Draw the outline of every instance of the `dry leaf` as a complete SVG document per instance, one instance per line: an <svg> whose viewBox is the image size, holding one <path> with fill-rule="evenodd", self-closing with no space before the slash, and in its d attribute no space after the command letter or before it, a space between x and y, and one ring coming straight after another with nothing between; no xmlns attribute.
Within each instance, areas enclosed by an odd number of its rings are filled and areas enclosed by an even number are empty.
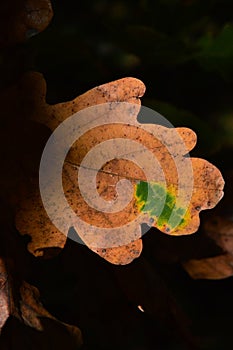
<svg viewBox="0 0 233 350"><path fill-rule="evenodd" d="M29 234L32 238L28 248L34 255L43 255L43 249L51 247L64 247L69 228L74 227L80 238L88 247L110 262L118 264L128 263L141 254L141 223L155 226L164 233L175 235L190 234L198 230L199 222L199 211L214 207L222 197L224 182L218 169L203 159L193 158L189 159L186 155L196 144L196 135L192 130L185 128L168 128L164 126L152 124L141 124L136 120L141 105L139 98L143 95L145 88L142 82L133 78L126 78L97 87L78 97L72 101L51 106L45 103L46 85L39 75L35 73L34 78L40 82L39 99L36 103L34 119L45 124L53 131L72 115L91 106L85 113L76 114L77 120L72 126L78 128L81 135L72 145L66 158L63 169L63 188L66 200L64 205L54 186L52 175L58 172L55 163L63 149L63 144L67 143L67 135L63 135L57 148L59 152L46 163L46 180L49 190L47 194L49 205L49 216L44 209L37 186L25 196L17 213L16 224L19 231L23 234ZM122 209L115 212L108 212L91 207L83 196L77 174L84 173L83 182L86 192L90 192L93 200L101 199L107 201L115 200ZM96 177L97 192L88 189L93 181L93 172L96 168L93 164L94 159L101 163L103 153L110 160L102 163ZM127 194L131 192L133 187L133 196L126 206L122 205ZM102 151L98 147L109 140L113 143ZM122 197L116 192L116 188L121 183ZM93 149L97 150L91 158L86 157ZM128 186L124 179L130 180L132 185L128 190ZM124 153L127 148L127 160ZM53 224L48 216L53 217ZM79 216L82 220L76 221ZM63 224L64 228L58 230ZM117 156L113 156L114 151Z"/></svg>
<svg viewBox="0 0 233 350"><path fill-rule="evenodd" d="M219 216L215 216L214 219L207 220L204 226L205 234L209 237L214 240L217 245L223 250L223 254L216 256L203 259L195 260L195 259L185 262L183 265L186 270L192 278L197 279L222 279L228 277L233 276L233 224L232 220Z"/></svg>
<svg viewBox="0 0 233 350"><path fill-rule="evenodd" d="M12 296L8 286L8 277L5 265L3 259L0 259L0 331L1 331L11 312L11 304Z"/></svg>
<svg viewBox="0 0 233 350"><path fill-rule="evenodd" d="M50 0L24 0L20 1L14 0L10 0L6 2L2 2L0 6L1 10L0 27L1 36L0 39L0 47L18 44L24 41L30 37L42 31L47 27L50 22L52 18L53 14L52 8Z"/></svg>
<svg viewBox="0 0 233 350"><path fill-rule="evenodd" d="M194 259L184 263L183 265L185 269L193 279L222 279L233 275L233 256L227 253L225 254L214 257L197 260Z"/></svg>
<svg viewBox="0 0 233 350"><path fill-rule="evenodd" d="M31 327L39 331L43 331L43 325L42 323L43 319L49 319L54 321L58 323L63 326L74 340L77 347L80 347L82 343L82 339L81 332L78 327L67 324L59 321L48 312L39 301L39 294L38 289L34 287L25 282L22 282L19 292L15 293L11 277L8 273L6 263L4 259L0 257L0 333L10 315L15 317L26 325ZM20 300L15 300L15 294L19 299Z"/></svg>
<svg viewBox="0 0 233 350"><path fill-rule="evenodd" d="M38 93L38 100L34 100L35 108L34 120L42 117L42 122L53 128L59 125L63 117L67 118L72 114L89 106L114 101L125 101L140 105L139 97L142 96L145 90L144 84L138 80L133 78L124 79L97 87L80 96L73 101L52 106L45 103L46 88L46 84L39 73L31 73L25 79L25 86L34 84ZM64 248L66 240L66 236L57 229L51 222L43 208L38 188L34 184L34 190L28 189L28 193L22 202L16 216L16 225L19 231L23 234L28 234L32 236L32 240L28 246L30 252L37 256L43 255L44 249L52 247ZM122 264L128 263L140 255L142 248L142 244L140 240L128 244L124 247L120 247L105 249L97 249L93 246L93 250L111 262ZM67 167L71 166L67 162Z"/></svg>
<svg viewBox="0 0 233 350"><path fill-rule="evenodd" d="M139 257L142 251L142 241L143 240L139 239L135 241L124 246L117 247L104 249L104 248L101 249L89 247L91 250L95 252L106 260L113 264L120 265L124 265L129 263L136 258Z"/></svg>
<svg viewBox="0 0 233 350"><path fill-rule="evenodd" d="M39 300L40 295L38 290L33 286L25 282L24 281L20 288L20 293L22 299L20 303L20 308L21 316L23 319L25 324L38 330L43 331L43 326L41 322L44 318L48 318L57 322L61 324L68 332L74 339L78 348L82 345L82 337L81 332L78 327L64 323L59 321L48 312L43 306Z"/></svg>

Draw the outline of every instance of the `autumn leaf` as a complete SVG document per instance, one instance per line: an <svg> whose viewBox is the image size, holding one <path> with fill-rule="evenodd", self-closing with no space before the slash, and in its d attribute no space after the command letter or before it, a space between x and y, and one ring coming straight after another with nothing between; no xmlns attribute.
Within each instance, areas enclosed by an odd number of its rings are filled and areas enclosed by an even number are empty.
<svg viewBox="0 0 233 350"><path fill-rule="evenodd" d="M15 0L11 0L7 2L2 2L0 6L1 11L0 20L0 30L1 34L0 43L0 47L3 47L17 44L25 41L32 36L42 31L47 27L51 20L53 15L53 12L50 0L25 0L19 1Z"/></svg>
<svg viewBox="0 0 233 350"><path fill-rule="evenodd" d="M28 74L28 80L30 84L34 81L38 94L38 101L35 99L35 112L34 120L41 116L46 120L51 121L47 124L54 129L60 122L64 118L77 111L85 108L91 105L101 104L107 101L112 101L119 100L132 102L138 105L140 102L138 98L143 94L145 89L143 84L136 79L132 78L128 80L128 85L125 83L126 79L101 86L90 91L71 102L50 106L45 103L46 85L40 74L36 73ZM30 234L33 238L28 247L30 252L37 256L41 256L46 248L54 247L63 248L66 241L66 235L62 234L52 223L45 211L41 200L39 190L36 183L27 186L28 193L24 198L17 213L16 220L16 226L22 234ZM100 249L93 247L93 250L111 262L120 263L128 263L140 255L142 248L142 244L141 240L137 240L122 247L104 249ZM69 184L68 177L72 174L71 170L67 176L67 184ZM73 169L68 162L66 166Z"/></svg>
<svg viewBox="0 0 233 350"><path fill-rule="evenodd" d="M15 285L7 268L7 263L6 259L0 258L0 333L10 316L17 318L20 322L39 331L44 331L43 320L48 319L58 324L65 329L74 340L77 347L80 347L82 343L82 339L81 332L78 328L59 321L54 317L44 308L39 299L39 291L33 286L23 281L20 286L19 291L16 292L14 285ZM17 299L16 301L15 295L17 295Z"/></svg>
<svg viewBox="0 0 233 350"><path fill-rule="evenodd" d="M182 264L187 273L194 279L222 279L233 276L233 233L232 210L232 190L231 186L232 180L232 172L230 171L225 173L226 181L226 193L220 204L208 215L204 217L201 232L202 239L207 240L209 243L202 251L198 258L194 255L192 258L186 259L190 256L187 255Z"/></svg>
<svg viewBox="0 0 233 350"><path fill-rule="evenodd" d="M213 240L216 244L216 245L222 249L222 254L216 256L200 259L193 259L183 263L184 268L189 274L192 278L197 279L221 279L233 276L233 225L232 220L219 216L215 216L214 219L207 220L204 225L205 234Z"/></svg>
<svg viewBox="0 0 233 350"><path fill-rule="evenodd" d="M208 162L202 159L187 157L187 153L196 145L196 134L188 128L171 128L156 124L141 124L136 120L140 109L140 97L144 94L145 88L142 82L133 78L126 78L97 87L78 97L72 101L51 106L45 102L46 86L40 75L34 74L35 79L39 81L40 89L34 119L45 124L55 133L64 130L60 125L71 125L73 134L77 128L80 137L72 142L62 168L58 169L56 161L62 156L63 146L67 144L69 135L63 133L60 137L55 134L50 139L55 146L50 153L45 147L44 154L47 161L44 165L44 181L47 187L46 199L41 197L37 182L21 202L16 218L16 225L21 234L29 234L32 238L28 248L35 256L42 255L45 248L54 247L64 248L69 228L75 228L80 241L105 259L116 264L126 264L140 255L142 247L141 240L141 224L145 223L149 226L154 226L164 233L172 235L190 234L197 231L199 224L199 214L201 210L213 208L221 198L224 182L218 169ZM89 193L92 200L102 203L116 203L122 208L116 212L97 210L94 206L90 206L83 194ZM63 188L66 200L64 204L60 195L56 190L57 185ZM53 176L61 170L62 176L53 182ZM127 193L132 195L131 200L123 205ZM97 191L90 189L90 184L96 182ZM80 176L82 176L84 189L82 191ZM107 144L107 148L101 149L101 144ZM124 195L119 194L119 184ZM124 181L129 179L131 187ZM95 160L99 166L93 166ZM46 150L50 158L46 158ZM82 219L77 221L78 216Z"/></svg>
<svg viewBox="0 0 233 350"><path fill-rule="evenodd" d="M9 316L11 311L10 308L11 308L11 304L10 301L12 297L9 290L8 289L7 274L5 265L2 259L0 259L0 312L0 330L1 330Z"/></svg>

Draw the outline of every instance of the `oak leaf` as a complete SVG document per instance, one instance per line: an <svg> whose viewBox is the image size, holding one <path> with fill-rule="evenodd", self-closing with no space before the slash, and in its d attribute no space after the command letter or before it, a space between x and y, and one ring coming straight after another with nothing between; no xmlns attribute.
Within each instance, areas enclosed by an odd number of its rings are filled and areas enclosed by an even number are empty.
<svg viewBox="0 0 233 350"><path fill-rule="evenodd" d="M48 319L66 330L75 343L77 347L80 347L82 343L82 337L81 332L78 327L67 324L59 321L54 317L44 308L39 299L40 296L37 288L23 281L19 287L19 291L15 289L13 280L8 270L6 259L0 258L0 333L10 316L15 318L26 325L40 331L44 331L43 320Z"/></svg>
<svg viewBox="0 0 233 350"><path fill-rule="evenodd" d="M213 208L222 197L224 182L219 170L211 164L203 159L187 157L187 153L196 145L196 134L188 128L171 128L156 124L141 124L136 120L140 109L140 97L144 94L145 86L141 81L133 78L124 78L95 88L71 101L51 106L45 102L46 84L39 74L33 74L40 87L39 98L36 104L34 119L48 126L53 131L57 131L64 121L69 121L72 115L78 117L78 128L83 131L79 139L73 143L64 161L62 176L62 185L68 205L83 221L77 225L76 218L67 211L67 205L64 206L50 181L49 171L56 173L56 156L46 164L50 169L47 174L50 191L47 195L50 206L50 216L46 211L39 190L37 181L28 191L21 203L16 216L16 225L21 234L29 234L32 238L28 248L35 256L42 255L46 248L55 247L64 248L69 228L74 227L81 241L102 257L112 263L125 265L140 255L142 248L140 224L145 223L150 226L154 226L166 234L175 235L191 234L199 228L199 214L201 210ZM131 181L132 198L124 208L116 213L95 210L83 198L76 172L86 171L84 176L88 191L89 182L95 169L93 159L101 160L101 151L83 165L83 158L102 143L119 138L122 143L114 143L104 149L111 159L98 168L96 179L97 191L93 196L94 201L97 196L107 201L117 200L119 194L116 190L118 184L126 179ZM51 214L60 225L66 216L71 219L62 231L50 219ZM67 140L65 135L58 147L62 149ZM125 159L124 147L132 156ZM128 191L126 183L122 182L123 192ZM141 166L134 162L134 158L140 158ZM103 114L103 122L99 123L99 119ZM110 157L115 150L117 155ZM88 131L84 128L88 123ZM89 224L90 232L85 224ZM108 230L103 234L103 228Z"/></svg>
<svg viewBox="0 0 233 350"><path fill-rule="evenodd" d="M23 42L27 39L36 34L42 31L47 27L51 20L53 15L53 12L50 0L25 0L19 1L15 0L11 0L6 2L2 2L0 6L1 11L0 20L0 30L1 34L0 41L0 47L3 47L17 44Z"/></svg>

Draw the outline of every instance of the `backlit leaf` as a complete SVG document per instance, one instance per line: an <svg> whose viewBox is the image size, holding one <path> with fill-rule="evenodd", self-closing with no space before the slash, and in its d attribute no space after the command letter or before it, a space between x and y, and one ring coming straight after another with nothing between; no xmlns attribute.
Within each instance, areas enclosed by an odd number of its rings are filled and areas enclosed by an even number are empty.
<svg viewBox="0 0 233 350"><path fill-rule="evenodd" d="M45 124L53 131L71 116L91 106L90 113L79 119L78 126L80 130L88 123L88 129L73 144L64 162L62 178L64 195L68 204L64 206L49 180L45 180L52 186L48 198L50 204L49 213L61 224L66 223L65 230L59 230L45 210L41 200L38 185L34 184L20 205L16 218L17 229L23 234L29 234L32 238L28 248L34 255L43 255L43 250L52 247L64 248L69 228L74 227L81 241L98 254L110 262L117 264L126 264L139 256L142 248L140 239L142 234L140 224L145 223L171 235L181 235L195 233L199 226L199 214L201 210L213 208L221 198L224 182L218 169L203 159L186 157L188 151L192 150L196 143L196 134L189 128L170 128L155 124L142 124L137 121L137 116L140 109L140 97L144 94L145 88L142 82L133 78L124 78L95 88L71 101L49 106L45 101L46 86L41 76L35 73L35 77L39 82L40 89L34 119ZM97 210L86 201L80 188L80 180L76 175L86 168L85 183L89 192L89 176L95 169L94 160L101 158L102 152L96 153L87 166L83 166L83 161L88 154L102 143L121 138L121 143L113 143L104 149L104 153L115 151L117 156L102 164L96 175L96 191L91 192L93 199L101 198L109 202L116 200L122 205L125 198L118 196L116 188L125 179L131 182L130 190L124 181L124 192L131 191L132 199L116 213ZM129 141L131 158L126 159L121 149L127 146ZM65 135L58 147L62 149L62 144L67 141ZM76 216L67 214L71 207ZM103 117L105 123L94 124ZM76 217L80 217L83 221L77 225ZM136 146L143 145L139 152ZM116 118L122 118L119 123ZM144 164L140 168L140 161Z"/></svg>

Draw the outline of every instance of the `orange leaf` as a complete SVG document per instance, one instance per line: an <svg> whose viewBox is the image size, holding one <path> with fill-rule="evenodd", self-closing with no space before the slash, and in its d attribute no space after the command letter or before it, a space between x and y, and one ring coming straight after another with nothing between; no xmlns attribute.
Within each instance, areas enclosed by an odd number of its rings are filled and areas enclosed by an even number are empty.
<svg viewBox="0 0 233 350"><path fill-rule="evenodd" d="M222 197L224 182L218 169L208 162L202 159L187 157L187 153L196 145L196 134L188 128L171 128L156 124L142 124L136 120L141 106L139 98L143 95L145 88L142 82L133 78L125 78L97 87L78 97L72 101L51 106L45 102L46 85L39 75L35 74L35 79L40 80L40 98L36 105L34 119L47 125L53 132L46 146L41 160L40 177L40 194L37 183L23 200L17 213L16 224L19 231L23 234L30 234L32 238L28 248L34 255L42 255L45 248L54 247L63 248L69 228L74 227L80 240L91 249L108 261L117 264L126 264L140 255L142 243L140 239L142 235L140 224L145 223L149 226L154 226L165 233L173 235L191 234L199 228L199 211L214 207ZM141 108L142 113L145 117L148 111Z"/></svg>

